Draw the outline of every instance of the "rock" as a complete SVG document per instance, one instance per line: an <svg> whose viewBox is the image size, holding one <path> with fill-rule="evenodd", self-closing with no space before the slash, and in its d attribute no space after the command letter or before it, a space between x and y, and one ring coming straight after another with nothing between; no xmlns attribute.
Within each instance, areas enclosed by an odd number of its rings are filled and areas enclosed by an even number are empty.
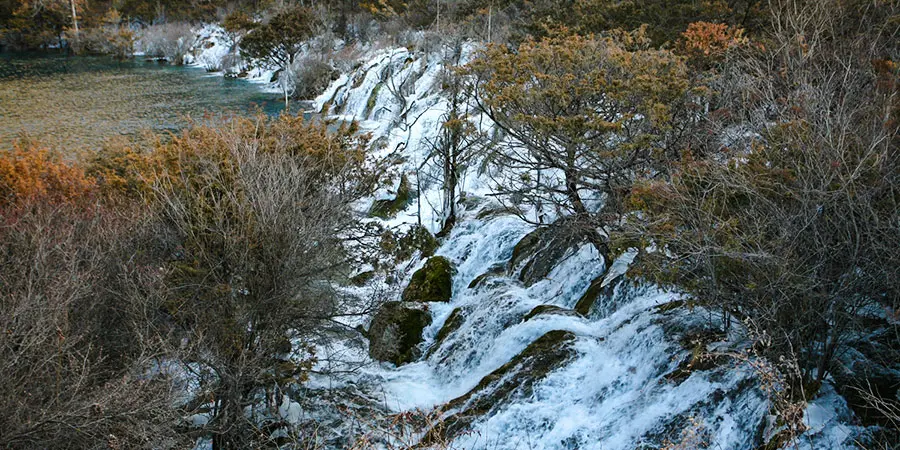
<svg viewBox="0 0 900 450"><path fill-rule="evenodd" d="M423 257L432 257L438 246L438 242L435 237L424 227L420 226L414 226L406 233L399 238L397 242L397 251L395 252L398 260L405 260L410 258L416 250L420 251Z"/></svg>
<svg viewBox="0 0 900 450"><path fill-rule="evenodd" d="M428 357L436 351L450 334L460 328L464 321L465 320L462 314L462 308L455 308L451 313L438 333L433 344L428 353Z"/></svg>
<svg viewBox="0 0 900 450"><path fill-rule="evenodd" d="M900 343L900 323L888 317L879 317L861 312L857 317L864 332L844 343L844 350L837 356L831 367L831 374L836 390L846 401L861 423L866 426L880 426L891 430L900 438L900 431L890 415L885 414L885 405L897 405L900 398Z"/></svg>
<svg viewBox="0 0 900 450"><path fill-rule="evenodd" d="M487 271L473 279L468 286L468 289L474 289L480 286L489 279L503 275L505 272L505 266L501 264L492 267Z"/></svg>
<svg viewBox="0 0 900 450"><path fill-rule="evenodd" d="M515 208L501 205L488 205L483 207L476 215L476 219L481 220L489 219L502 216L513 215L520 215L521 211Z"/></svg>
<svg viewBox="0 0 900 450"><path fill-rule="evenodd" d="M572 332L556 330L548 332L536 340L510 361L482 379L477 386L462 396L448 402L444 410L449 412L443 422L429 430L419 443L418 448L424 448L433 443L446 442L469 428L472 423L488 414L496 407L516 396L528 397L532 394L534 386L550 372L563 364L573 356L575 352L571 344L576 339Z"/></svg>
<svg viewBox="0 0 900 450"><path fill-rule="evenodd" d="M550 226L538 228L524 237L516 244L508 267L510 274L519 273L519 280L529 286L547 277L556 265L568 255L586 241L585 235L567 221L559 221Z"/></svg>
<svg viewBox="0 0 900 450"><path fill-rule="evenodd" d="M369 355L376 360L389 362L399 365L410 362L419 356L417 347L422 341L423 330L432 322L431 316L424 305L416 303L400 302L385 302L375 315L367 333L369 340Z"/></svg>
<svg viewBox="0 0 900 450"><path fill-rule="evenodd" d="M574 310L553 305L539 305L534 308L525 316L523 320L527 321L537 316L544 315L557 315L577 317L582 317L582 314Z"/></svg>
<svg viewBox="0 0 900 450"><path fill-rule="evenodd" d="M588 316L598 300L602 299L608 301L614 297L616 287L624 281L624 277L621 276L614 279L605 285L603 283L607 275L604 274L593 280L585 294L580 298L573 310L584 316Z"/></svg>
<svg viewBox="0 0 900 450"><path fill-rule="evenodd" d="M357 286L363 286L368 283L373 279L376 273L373 269L368 271L364 271L351 277L349 280L352 285Z"/></svg>
<svg viewBox="0 0 900 450"><path fill-rule="evenodd" d="M679 340L679 344L690 353L683 358L676 369L664 376L666 380L677 385L686 380L693 372L711 370L726 364L730 359L727 355L710 353L707 348L710 343L722 341L727 338L726 334L719 330L711 329L702 329L684 334Z"/></svg>
<svg viewBox="0 0 900 450"><path fill-rule="evenodd" d="M895 403L900 396L900 371L897 363L878 354L863 346L857 346L854 350L856 360L835 369L833 375L839 393L846 399L848 406L852 409L863 425L870 426L892 426L892 419L884 414L884 408L878 408L877 403L889 405Z"/></svg>
<svg viewBox="0 0 900 450"><path fill-rule="evenodd" d="M450 301L452 294L452 280L455 270L452 264L447 258L438 256L429 258L423 267L414 273L409 284L402 294L402 299L407 302L446 302Z"/></svg>
<svg viewBox="0 0 900 450"><path fill-rule="evenodd" d="M386 219L392 218L409 205L412 199L410 184L406 175L402 175L395 198L386 200L375 200L369 210L370 216Z"/></svg>
<svg viewBox="0 0 900 450"><path fill-rule="evenodd" d="M674 300L669 302L658 305L654 307L655 311L662 313L669 313L673 311L676 311L686 306L687 303L683 300Z"/></svg>

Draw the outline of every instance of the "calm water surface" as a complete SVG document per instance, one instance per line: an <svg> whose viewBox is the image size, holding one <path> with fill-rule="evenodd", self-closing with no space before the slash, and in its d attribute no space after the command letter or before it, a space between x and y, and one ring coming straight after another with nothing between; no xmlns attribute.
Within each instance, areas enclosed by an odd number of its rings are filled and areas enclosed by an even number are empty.
<svg viewBox="0 0 900 450"><path fill-rule="evenodd" d="M268 114L278 114L283 106L278 95L263 92L259 85L242 80L226 79L198 68L178 67L140 60L119 61L104 57L67 57L59 55L37 54L21 55L0 55L0 148L8 148L14 139L25 136L39 139L51 146L63 149L96 147L109 137L117 135L133 135L143 130L174 131L181 129L191 120L200 121L212 116L235 114L251 114L260 109Z"/></svg>

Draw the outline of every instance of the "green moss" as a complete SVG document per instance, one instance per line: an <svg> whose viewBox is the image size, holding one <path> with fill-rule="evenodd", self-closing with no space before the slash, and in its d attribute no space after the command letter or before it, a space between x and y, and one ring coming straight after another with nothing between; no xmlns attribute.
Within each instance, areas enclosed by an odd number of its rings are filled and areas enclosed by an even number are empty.
<svg viewBox="0 0 900 450"><path fill-rule="evenodd" d="M455 411L453 415L447 417L444 421L427 432L419 444L425 446L438 442L445 442L467 429L474 421L490 412L493 408L514 395L530 396L536 383L546 377L548 373L570 359L574 352L570 343L576 339L572 332L556 330L547 333L535 341L510 361L483 378L477 386L464 395L448 402L445 409Z"/></svg>
<svg viewBox="0 0 900 450"><path fill-rule="evenodd" d="M372 205L369 212L370 216L386 219L392 218L399 212L405 209L411 202L412 198L409 180L406 175L402 175L399 186L398 187L396 197L390 200L376 200Z"/></svg>
<svg viewBox="0 0 900 450"><path fill-rule="evenodd" d="M377 312L367 333L370 343L369 350L370 356L377 360L390 362L399 365L412 361L419 356L417 346L423 341L422 332L431 322L431 316L426 309L418 305L399 302L386 302Z"/></svg>
<svg viewBox="0 0 900 450"><path fill-rule="evenodd" d="M402 294L403 301L418 302L446 302L450 300L452 295L452 278L455 270L452 264L446 257L430 257L423 267L414 273L409 284Z"/></svg>
<svg viewBox="0 0 900 450"><path fill-rule="evenodd" d="M403 261L409 259L415 251L420 251L423 257L428 257L433 256L438 247L438 241L427 229L421 226L414 226L397 240L397 246L395 250L395 256L397 261Z"/></svg>
<svg viewBox="0 0 900 450"><path fill-rule="evenodd" d="M469 289L474 289L481 285L487 280L494 277L501 276L504 272L506 268L502 265L495 265L486 272L473 279L468 286Z"/></svg>
<svg viewBox="0 0 900 450"><path fill-rule="evenodd" d="M551 314L575 316L579 316L580 314L573 310L566 308L561 307L554 305L539 305L534 308L525 316L523 320L527 321L535 317L540 315Z"/></svg>
<svg viewBox="0 0 900 450"><path fill-rule="evenodd" d="M428 353L429 356L435 352L449 335L461 327L465 320L462 314L462 308L455 308L447 319L435 338L435 341Z"/></svg>
<svg viewBox="0 0 900 450"><path fill-rule="evenodd" d="M362 286L366 284L374 278L375 271L366 271L358 274L350 278L349 282L355 286Z"/></svg>
<svg viewBox="0 0 900 450"><path fill-rule="evenodd" d="M373 89L369 96L367 100L366 107L363 117L368 118L374 108L376 104L379 93L384 83L378 83Z"/></svg>

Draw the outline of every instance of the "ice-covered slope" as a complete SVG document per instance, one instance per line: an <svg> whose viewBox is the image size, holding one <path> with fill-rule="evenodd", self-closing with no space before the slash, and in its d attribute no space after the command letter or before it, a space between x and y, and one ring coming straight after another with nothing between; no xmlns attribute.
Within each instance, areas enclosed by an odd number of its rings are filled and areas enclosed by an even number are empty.
<svg viewBox="0 0 900 450"><path fill-rule="evenodd" d="M414 408L444 408L442 418L464 430L453 448L480 449L615 449L657 448L681 442L688 448L755 449L780 429L770 416L770 405L748 363L722 356L707 364L689 365L696 353L739 351L746 342L739 326L720 334L714 315L699 308L676 307L679 295L650 287L614 281L586 316L569 312L604 271L606 264L588 244L573 247L542 280L530 284L520 281L517 271L506 267L517 243L532 229L514 216L484 214L492 205L486 200L471 205L437 251L457 265L451 302L429 304L433 322L425 331L422 360L399 367L371 362L351 380L357 385L364 382L382 391L385 404L398 411ZM316 100L317 107L339 118L358 120L373 134L379 158L394 152L403 162L401 171L414 178L439 130L448 105L440 90L440 75L449 54L424 54L397 48L371 53L359 69L342 76ZM823 449L849 448L855 432L844 401L825 385L820 398L810 403L805 419L810 430L803 436L802 448ZM440 186L425 184L421 195L386 225L401 227L416 223L421 210L423 223L434 232L440 227ZM490 183L469 171L463 186L473 198L490 191ZM558 307L524 320L540 304ZM435 339L451 317L453 323L438 343ZM616 263L617 270L627 266L628 255ZM473 53L471 46L460 54L463 61ZM338 345L333 348L352 353L348 346ZM471 286L477 277L493 273ZM328 348L320 356L328 360Z"/></svg>

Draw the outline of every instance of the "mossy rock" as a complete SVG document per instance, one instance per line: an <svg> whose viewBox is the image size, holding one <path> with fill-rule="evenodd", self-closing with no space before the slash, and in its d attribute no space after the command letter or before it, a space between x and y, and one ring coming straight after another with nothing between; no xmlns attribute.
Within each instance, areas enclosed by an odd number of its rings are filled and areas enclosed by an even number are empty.
<svg viewBox="0 0 900 450"><path fill-rule="evenodd" d="M374 359L393 363L398 366L412 361L419 356L418 345L423 341L423 329L431 324L432 319L430 314L424 306L416 303L398 302L388 302L383 304L374 317L367 334L370 342L369 349L370 356Z"/></svg>
<svg viewBox="0 0 900 450"><path fill-rule="evenodd" d="M717 355L711 354L698 347L687 356L682 361L676 369L663 377L667 380L677 385L689 378L691 374L697 371L706 371L714 369L725 364L730 360L726 355Z"/></svg>
<svg viewBox="0 0 900 450"><path fill-rule="evenodd" d="M709 329L692 332L686 334L679 339L679 342L682 347L690 352L681 362L677 368L664 376L665 379L676 384L679 384L688 378L694 371L704 371L711 370L728 362L729 357L719 354L712 354L707 351L708 344L726 339L726 335L718 330Z"/></svg>
<svg viewBox="0 0 900 450"><path fill-rule="evenodd" d="M452 296L452 279L455 269L450 261L444 257L438 256L429 258L423 267L414 273L409 284L402 294L402 300L409 302L449 302Z"/></svg>
<svg viewBox="0 0 900 450"><path fill-rule="evenodd" d="M515 246L509 264L509 270L511 274L518 270L519 278L526 286L530 286L547 277L554 268L568 255L586 241L584 233L579 231L577 226L571 226L570 221L559 221L551 226L538 228L525 236Z"/></svg>
<svg viewBox="0 0 900 450"><path fill-rule="evenodd" d="M365 271L353 276L349 280L352 285L360 287L365 285L371 281L374 277L376 272L373 270L368 270L370 271Z"/></svg>
<svg viewBox="0 0 900 450"><path fill-rule="evenodd" d="M563 364L573 356L575 351L571 344L575 339L575 335L568 331L549 331L531 344L510 361L483 378L478 385L464 395L452 400L446 404L444 410L450 413L443 422L429 430L418 444L423 448L438 442L446 442L468 429L474 421L485 416L495 408L514 396L528 397L532 394L534 386L549 373Z"/></svg>
<svg viewBox="0 0 900 450"><path fill-rule="evenodd" d="M534 308L524 317L523 321L527 321L535 317L543 315L557 315L577 317L582 317L582 314L574 310L553 305L539 305Z"/></svg>
<svg viewBox="0 0 900 450"><path fill-rule="evenodd" d="M617 277L605 285L602 283L606 278L606 274L603 274L591 281L591 284L575 305L575 311L584 316L588 316L591 312L598 300L602 299L607 300L612 299L616 292L616 288L620 283L624 282L624 276Z"/></svg>
<svg viewBox="0 0 900 450"><path fill-rule="evenodd" d="M433 256L439 245L437 239L424 227L416 225L398 239L395 254L397 261L403 261L409 259L418 250L424 258Z"/></svg>
<svg viewBox="0 0 900 450"><path fill-rule="evenodd" d="M381 89L384 83L378 83L373 89L370 94L367 100L366 107L363 117L368 118L372 111L376 105L377 99Z"/></svg>
<svg viewBox="0 0 900 450"><path fill-rule="evenodd" d="M511 207L496 205L498 206L487 206L480 210L476 215L476 219L480 220L503 216L513 215L517 215L521 213L521 211L515 208Z"/></svg>
<svg viewBox="0 0 900 450"><path fill-rule="evenodd" d="M481 196L470 194L463 192L460 196L458 203L461 206L466 210L473 210L486 202L487 200L486 198Z"/></svg>
<svg viewBox="0 0 900 450"><path fill-rule="evenodd" d="M409 181L405 173L401 178L395 198L393 199L378 200L374 201L369 211L370 216L376 217L384 219L389 219L395 217L398 213L406 208L412 201L412 194Z"/></svg>
<svg viewBox="0 0 900 450"><path fill-rule="evenodd" d="M480 286L489 279L503 275L505 271L505 268L503 264L493 266L484 273L478 276L469 283L468 289L474 289Z"/></svg>
<svg viewBox="0 0 900 450"><path fill-rule="evenodd" d="M449 335L461 327L465 320L462 314L462 308L455 308L451 313L438 333L432 346L428 352L428 357L439 348Z"/></svg>
<svg viewBox="0 0 900 450"><path fill-rule="evenodd" d="M653 308L659 313L666 313L677 310L685 306L686 302L683 300L675 300L669 302L658 305Z"/></svg>

